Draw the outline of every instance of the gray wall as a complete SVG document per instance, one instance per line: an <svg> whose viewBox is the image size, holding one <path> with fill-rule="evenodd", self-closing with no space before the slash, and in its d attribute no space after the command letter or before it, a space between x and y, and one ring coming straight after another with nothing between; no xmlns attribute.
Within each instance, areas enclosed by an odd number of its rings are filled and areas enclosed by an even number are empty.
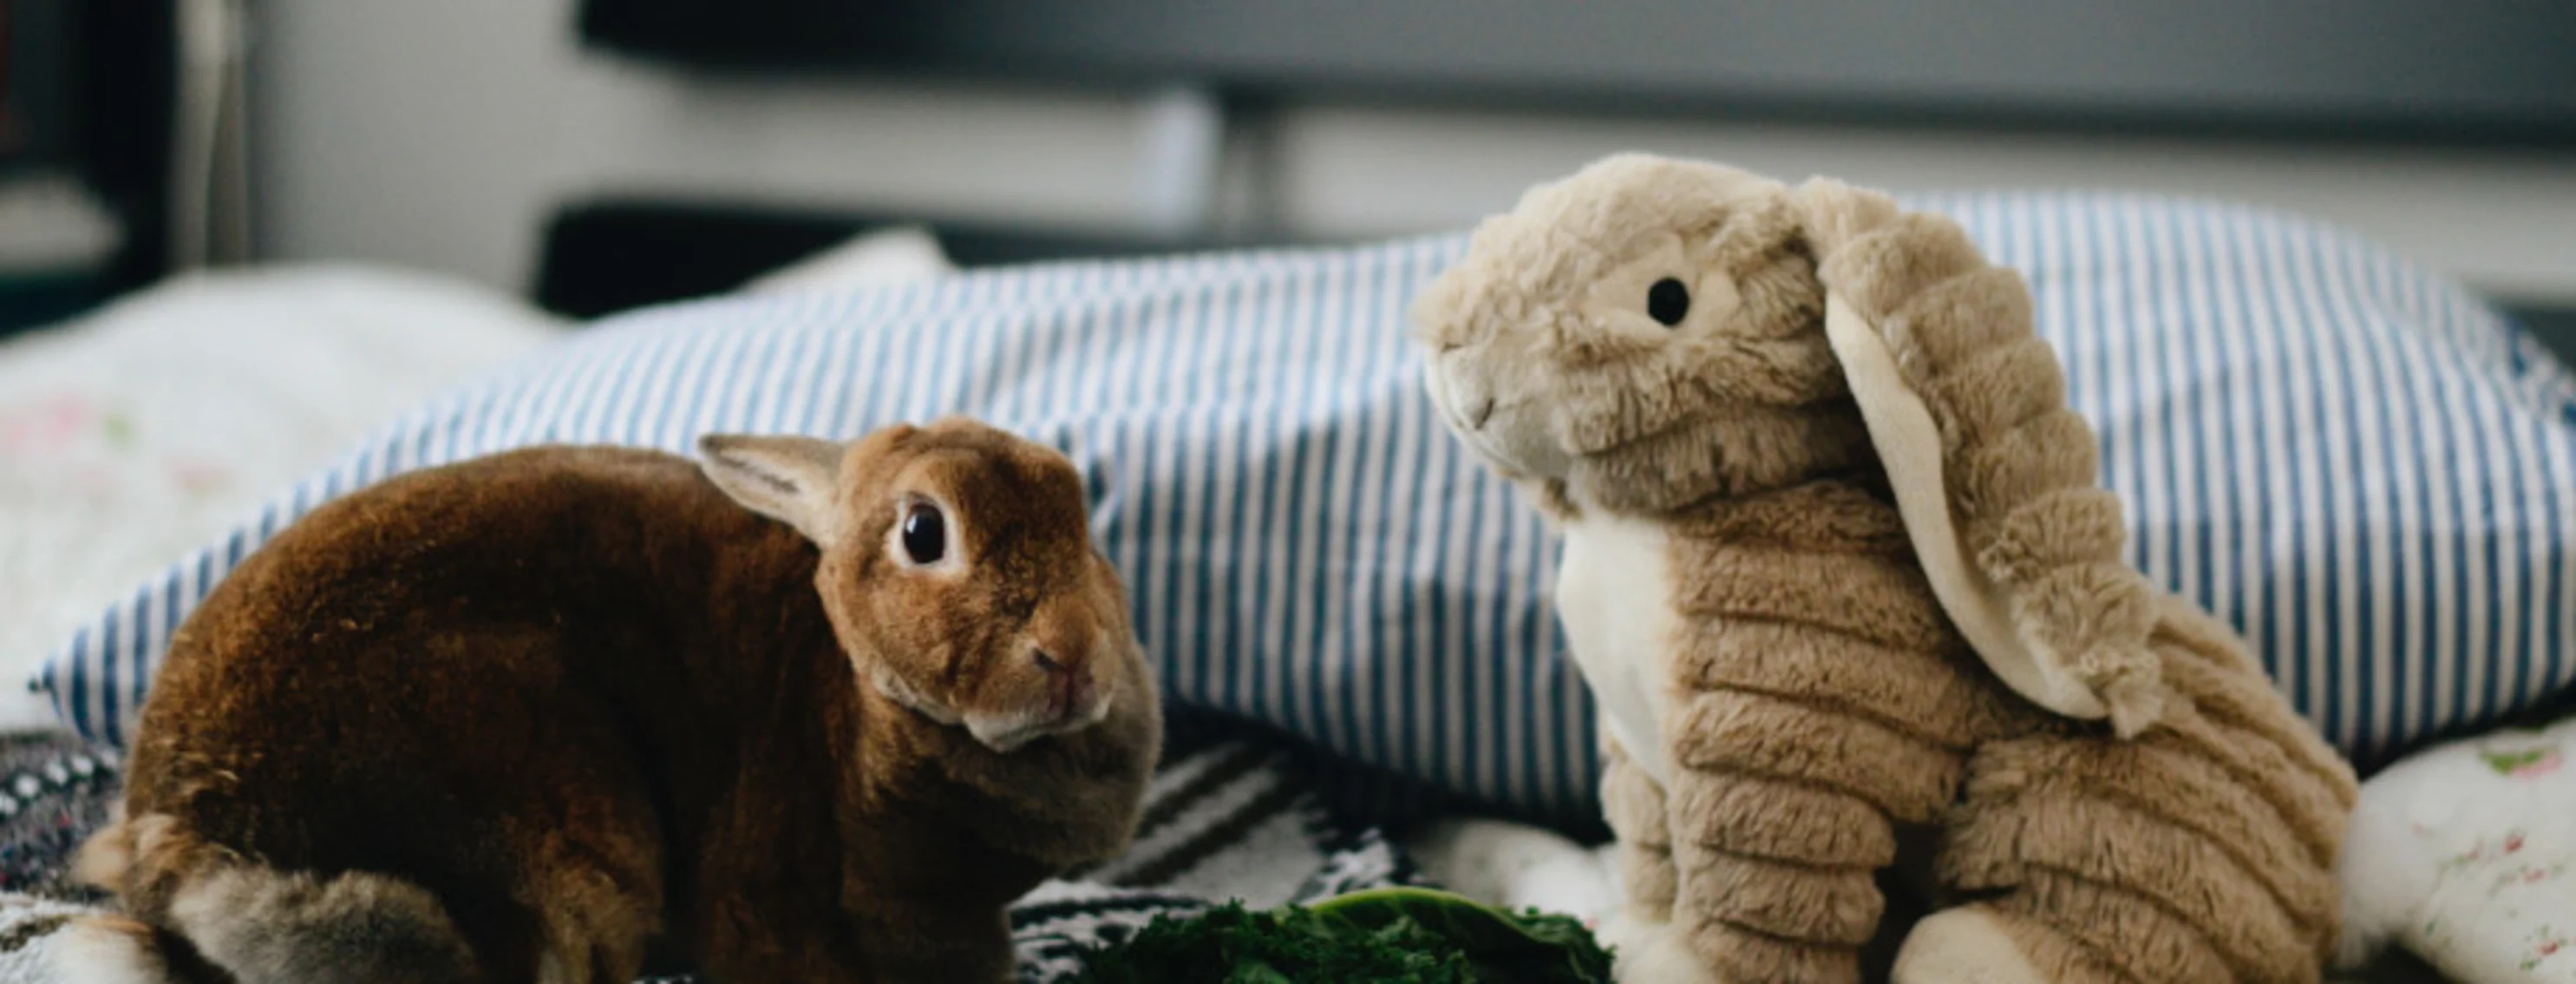
<svg viewBox="0 0 2576 984"><path fill-rule="evenodd" d="M1155 190L1187 174L1172 163L1173 122L1192 118L1143 98L872 83L779 86L695 79L581 50L570 36L571 0L263 0L253 55L255 212L263 254L279 258L357 258L450 272L513 289L527 284L544 215L566 197L613 191L669 192L1076 224L1144 224L1169 218L1171 202ZM2511 299L2576 304L2576 154L1973 135L1592 118L1577 115L1336 108L1286 111L1278 121L1275 214L1290 230L1317 236L1371 235L1458 226L1507 205L1521 188L1614 149L1643 149L1718 158L1791 178L1817 172L1902 190L2030 184L2110 186L2229 196L2311 213L2370 234Z"/></svg>

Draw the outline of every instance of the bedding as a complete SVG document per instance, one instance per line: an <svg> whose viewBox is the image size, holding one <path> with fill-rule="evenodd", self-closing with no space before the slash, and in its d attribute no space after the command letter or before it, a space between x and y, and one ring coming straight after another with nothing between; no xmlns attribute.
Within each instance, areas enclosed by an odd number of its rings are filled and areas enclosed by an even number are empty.
<svg viewBox="0 0 2576 984"><path fill-rule="evenodd" d="M2364 785L2348 834L2341 877L2345 899L2344 959L2357 963L2388 944L2400 945L2464 984L2535 984L2576 981L2576 824L2576 771L2567 765L2576 752L2576 717L2541 728L2502 730L2429 749L2395 764Z"/></svg>
<svg viewBox="0 0 2576 984"><path fill-rule="evenodd" d="M1418 881L1412 865L1382 832L1333 814L1318 796L1317 761L1302 748L1187 726L1149 788L1144 824L1132 849L1113 861L1045 883L1013 906L1010 913L1021 984L1062 984L1080 974L1082 952L1133 933L1161 915L1191 915L1230 898L1261 908ZM81 838L104 823L120 777L115 750L64 739L21 739L0 747L0 984L67 984L87 977L61 973L56 962L68 918L103 911L100 897L64 882L71 852ZM648 984L685 984L695 978L667 976Z"/></svg>
<svg viewBox="0 0 2576 984"><path fill-rule="evenodd" d="M83 735L122 741L168 635L212 583L280 527L333 495L404 470L538 442L599 441L679 449L718 429L848 436L894 420L970 412L1066 450L1087 476L1101 545L1125 575L1171 700L1273 726L1374 767L1427 781L1490 809L1579 823L1594 816L1591 710L1546 607L1550 541L1538 520L1440 434L1421 391L1403 314L1411 294L1459 252L1464 237L1441 235L1363 247L1043 264L884 287L686 303L618 317L420 406L92 620L43 668L36 685ZM2421 736L2525 706L2576 674L2576 578L2565 543L2576 489L2576 383L2529 338L2456 285L2351 236L2298 219L2231 205L2122 194L2008 192L1916 199L1958 218L1991 258L2028 274L2042 332L2067 366L2072 399L2100 434L2104 480L2128 505L2131 559L2159 583L2216 611L2251 637L2282 690L2339 745L2367 763Z"/></svg>
<svg viewBox="0 0 2576 984"><path fill-rule="evenodd" d="M436 277L335 264L180 278L54 328L0 343L0 664L15 680L33 672L60 639L134 584L257 510L274 491L329 461L350 443L466 374L529 353L560 332L561 322L495 293ZM0 688L0 731L57 727L52 707L22 687Z"/></svg>

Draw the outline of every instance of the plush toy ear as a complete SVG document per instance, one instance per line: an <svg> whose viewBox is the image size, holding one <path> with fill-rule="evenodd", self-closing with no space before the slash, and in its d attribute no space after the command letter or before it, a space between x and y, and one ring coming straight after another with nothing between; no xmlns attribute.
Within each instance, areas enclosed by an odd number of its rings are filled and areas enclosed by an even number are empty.
<svg viewBox="0 0 2576 984"><path fill-rule="evenodd" d="M839 524L838 473L845 447L832 442L797 436L718 435L706 435L699 440L702 471L717 487L744 507L788 524L819 545L833 541Z"/></svg>
<svg viewBox="0 0 2576 984"><path fill-rule="evenodd" d="M2063 377L2052 350L2032 332L2028 290L2015 273L1988 265L1954 223L1937 217L1902 213L1884 196L1815 180L1797 191L1826 293L1825 329L1871 436L1931 588L1962 635L2007 686L2044 709L2075 719L2109 718L2124 736L2150 726L2162 710L2161 663L2146 643L2157 617L2155 591L2121 557L2125 533L2118 499L2096 484L2097 449L2089 426L2065 404Z"/></svg>

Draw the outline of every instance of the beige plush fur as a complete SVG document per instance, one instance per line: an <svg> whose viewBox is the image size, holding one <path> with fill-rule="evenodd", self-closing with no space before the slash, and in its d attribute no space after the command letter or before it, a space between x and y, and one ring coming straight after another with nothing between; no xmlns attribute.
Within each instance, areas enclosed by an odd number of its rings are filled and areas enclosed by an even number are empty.
<svg viewBox="0 0 2576 984"><path fill-rule="evenodd" d="M2335 933L2334 860L2354 792L2351 771L2277 695L2235 634L2126 567L2119 501L2097 485L2094 436L2067 404L2055 356L2032 332L2028 291L2015 273L1988 265L1953 223L1829 181L1790 187L1722 166L1625 155L1539 189L1477 231L1468 255L1417 300L1418 333L1431 352L1427 382L1450 427L1498 471L1524 484L1568 536L1559 610L1607 719L1605 811L1620 841L1631 906L1609 935L1628 981L1844 982L1856 979L1885 907L1876 875L1899 860L1907 830L1936 830L1941 911L1913 926L1892 968L1901 984L2315 982ZM1677 949L1696 959L1680 978L1669 966Z"/></svg>

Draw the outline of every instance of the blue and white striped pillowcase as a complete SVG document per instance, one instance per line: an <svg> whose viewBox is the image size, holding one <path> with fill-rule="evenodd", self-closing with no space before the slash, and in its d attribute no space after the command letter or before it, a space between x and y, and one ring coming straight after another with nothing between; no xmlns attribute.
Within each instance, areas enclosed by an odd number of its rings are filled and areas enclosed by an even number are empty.
<svg viewBox="0 0 2576 984"><path fill-rule="evenodd" d="M461 388L393 425L213 547L184 560L72 639L38 680L67 721L91 736L122 741L166 638L210 585L280 527L321 501L393 473L535 442L608 442L684 450L700 432L724 430L849 436L894 420L971 412L1068 451L1087 475L1102 547L1124 573L1171 698L1273 724L1369 763L1489 802L1566 815L1588 814L1594 775L1590 710L1545 601L1554 546L1528 508L1453 445L1421 397L1402 315L1409 297L1464 246L1449 235L1361 248L1040 265L831 297L716 300L607 321L546 354ZM2339 232L2240 208L2135 196L2009 193L1919 200L1959 218L1996 260L2029 272L2043 331L2066 364L2075 401L2101 433L2105 481L2129 503L2133 557L2155 580L2215 609L2253 637L2284 691L2340 745L2366 758L2407 737L2520 707L2576 675L2568 611L2576 590L2565 541L2576 484L2576 381L2491 311L2446 282Z"/></svg>

